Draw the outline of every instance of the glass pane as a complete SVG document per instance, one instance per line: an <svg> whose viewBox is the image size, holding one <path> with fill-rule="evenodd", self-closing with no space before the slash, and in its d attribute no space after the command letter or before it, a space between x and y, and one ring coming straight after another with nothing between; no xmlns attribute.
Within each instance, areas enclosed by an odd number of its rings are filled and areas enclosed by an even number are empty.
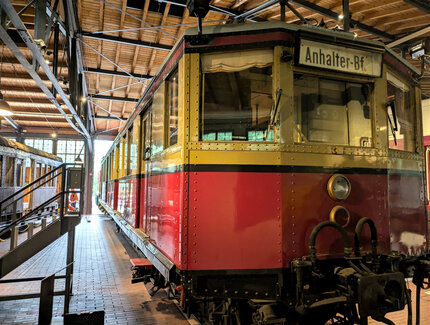
<svg viewBox="0 0 430 325"><path fill-rule="evenodd" d="M6 157L6 172L5 183L5 187L13 187L14 185L14 168L15 158L11 157Z"/></svg>
<svg viewBox="0 0 430 325"><path fill-rule="evenodd" d="M258 68L254 67L237 72L224 72L208 73L204 74L204 94L203 131L202 136L203 140L237 141L256 141L254 136L248 132L266 132L269 122L272 105L272 66L262 68Z"/></svg>
<svg viewBox="0 0 430 325"><path fill-rule="evenodd" d="M16 161L17 165L16 178L17 178L16 185L17 186L21 187L22 185L23 166L23 161L21 159L17 159Z"/></svg>
<svg viewBox="0 0 430 325"><path fill-rule="evenodd" d="M413 152L416 152L415 143L415 112L410 88L404 83L390 74L387 74L387 103L390 105L387 107L388 113L388 126L389 148L394 149Z"/></svg>
<svg viewBox="0 0 430 325"><path fill-rule="evenodd" d="M24 142L24 144L30 147L33 147L33 139L25 139Z"/></svg>
<svg viewBox="0 0 430 325"><path fill-rule="evenodd" d="M167 82L168 90L168 103L169 115L168 146L171 146L177 143L178 121L178 71L175 71L169 78Z"/></svg>
<svg viewBox="0 0 430 325"><path fill-rule="evenodd" d="M307 142L333 144L367 147L371 146L371 125L369 101L370 85L329 80L313 76L301 75L294 75L294 93L295 115L296 128L294 129L296 142Z"/></svg>
<svg viewBox="0 0 430 325"><path fill-rule="evenodd" d="M59 140L57 143L57 154L61 154L66 152L66 141L64 140Z"/></svg>
<svg viewBox="0 0 430 325"><path fill-rule="evenodd" d="M164 91L165 93L164 82L156 91L153 98L152 109L153 109L152 122L152 150L151 155L154 155L163 150L164 142Z"/></svg>

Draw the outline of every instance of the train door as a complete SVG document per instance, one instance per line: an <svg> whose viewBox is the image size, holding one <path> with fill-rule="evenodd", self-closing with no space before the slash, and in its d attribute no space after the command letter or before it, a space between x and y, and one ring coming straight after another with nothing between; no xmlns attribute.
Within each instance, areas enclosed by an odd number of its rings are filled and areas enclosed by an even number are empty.
<svg viewBox="0 0 430 325"><path fill-rule="evenodd" d="M148 111L142 116L142 156L141 173L142 177L141 190L141 202L142 208L141 212L142 216L142 227L147 234L149 234L150 222L150 217L151 213L150 209L151 203L151 196L150 192L151 184L151 131L152 127L151 120L152 122L151 115Z"/></svg>

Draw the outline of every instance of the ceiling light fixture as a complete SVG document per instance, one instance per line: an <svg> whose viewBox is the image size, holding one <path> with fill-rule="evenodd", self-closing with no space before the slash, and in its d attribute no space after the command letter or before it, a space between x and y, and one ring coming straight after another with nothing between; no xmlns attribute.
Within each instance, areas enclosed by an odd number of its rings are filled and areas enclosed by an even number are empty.
<svg viewBox="0 0 430 325"><path fill-rule="evenodd" d="M57 136L56 132L52 132L51 135L52 138L56 138Z"/></svg>

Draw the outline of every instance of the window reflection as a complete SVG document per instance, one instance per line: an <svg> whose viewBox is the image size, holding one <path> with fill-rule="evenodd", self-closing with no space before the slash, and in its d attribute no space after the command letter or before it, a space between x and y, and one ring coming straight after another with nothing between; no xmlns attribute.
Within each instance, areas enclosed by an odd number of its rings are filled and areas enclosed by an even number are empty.
<svg viewBox="0 0 430 325"><path fill-rule="evenodd" d="M394 149L415 152L415 112L409 86L389 73L387 75L387 102L391 107L389 107L387 112L388 116L388 126L389 148Z"/></svg>
<svg viewBox="0 0 430 325"><path fill-rule="evenodd" d="M294 129L296 142L300 142L305 143L309 142L367 147L371 147L371 125L369 101L370 91L370 85L330 80L308 75L295 74L294 79L294 96L296 127Z"/></svg>
<svg viewBox="0 0 430 325"><path fill-rule="evenodd" d="M238 141L264 141L264 135L268 127L272 102L272 66L261 68L252 67L238 72L224 72L208 73L204 74L204 101L203 124L203 140Z"/></svg>

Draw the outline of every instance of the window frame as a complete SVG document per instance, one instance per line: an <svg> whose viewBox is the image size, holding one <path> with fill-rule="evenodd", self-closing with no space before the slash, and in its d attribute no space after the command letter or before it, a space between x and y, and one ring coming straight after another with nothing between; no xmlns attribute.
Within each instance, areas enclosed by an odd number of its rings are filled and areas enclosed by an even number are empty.
<svg viewBox="0 0 430 325"><path fill-rule="evenodd" d="M280 125L280 119L278 118L275 122L273 126L269 129L270 123L268 125L267 134L271 131L273 131L273 141L241 140L204 140L204 135L205 95L205 84L206 80L205 75L206 74L202 69L199 71L200 85L200 91L199 112L199 119L198 123L199 133L199 142L206 143L217 143L236 144L269 145L279 144ZM271 65L272 71L272 88L272 105L276 103L276 87L277 83L275 69L279 69L279 67L276 63L275 56L275 49L271 48L273 55L274 60L273 60ZM232 130L222 129L222 131L213 132L216 134L216 138L218 138L218 133L234 132ZM236 53L238 51L226 51L226 53L232 52ZM277 114L279 117L279 109ZM201 63L202 58L201 56L200 61ZM247 49L242 51L248 51ZM272 107L271 105L271 113L272 111Z"/></svg>
<svg viewBox="0 0 430 325"><path fill-rule="evenodd" d="M386 86L387 91L389 82L388 75L391 74L393 78L397 79L408 87L410 92L409 99L410 108L414 109L413 110L413 119L414 149L413 151L405 150L394 148L390 148L390 131L388 117L388 107L386 107L386 124L387 132L386 131L387 138L387 142L386 146L388 150L393 150L397 152L402 152L406 154L419 154L419 139L418 135L419 131L419 123L423 123L419 119L419 113L417 107L417 103L415 93L415 85L410 81L406 78L396 73L391 69L387 69L385 74ZM396 116L399 109L396 106ZM393 84L395 87L397 85ZM387 97L388 99L388 92Z"/></svg>
<svg viewBox="0 0 430 325"><path fill-rule="evenodd" d="M298 142L296 139L297 137L295 107L293 102L291 106L292 112L291 111L292 117L291 125L292 133L290 138L294 147L304 147L302 146L313 147L330 148L337 147L348 148L354 150L373 150L378 149L376 142L377 133L376 128L377 119L376 114L376 101L375 92L377 88L377 82L383 78L377 77L370 77L328 70L328 71L316 68L312 68L297 66L293 65L291 69L291 78L293 85L291 88L291 95L293 99L295 94L294 89L294 77L296 74L300 74L339 82L361 84L369 84L371 88L369 96L369 112L371 136L371 146L352 146L352 145L312 142ZM279 132L283 133L282 130Z"/></svg>

